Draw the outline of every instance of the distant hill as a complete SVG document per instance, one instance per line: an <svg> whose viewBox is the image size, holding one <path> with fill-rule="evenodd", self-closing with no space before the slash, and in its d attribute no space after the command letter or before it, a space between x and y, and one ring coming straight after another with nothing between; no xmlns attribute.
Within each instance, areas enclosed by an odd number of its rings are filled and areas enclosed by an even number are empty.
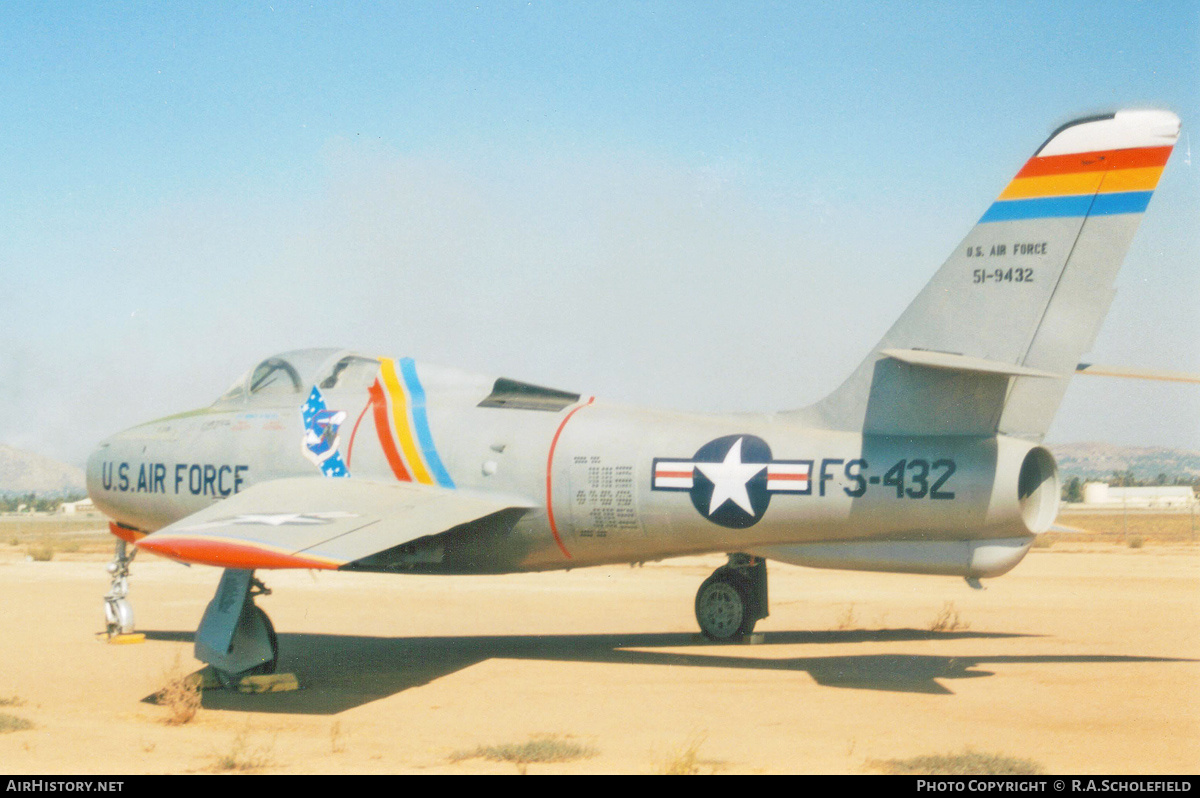
<svg viewBox="0 0 1200 798"><path fill-rule="evenodd" d="M1166 447L1144 447L1122 446L1094 442L1090 443L1046 444L1058 462L1060 477L1064 482L1073 477L1084 479L1109 479L1114 472L1132 471L1136 480L1154 480L1160 474L1165 474L1171 479L1178 477L1200 478L1200 452Z"/></svg>
<svg viewBox="0 0 1200 798"><path fill-rule="evenodd" d="M26 494L32 492L42 495L80 493L85 492L85 475L83 469L0 443L0 494Z"/></svg>

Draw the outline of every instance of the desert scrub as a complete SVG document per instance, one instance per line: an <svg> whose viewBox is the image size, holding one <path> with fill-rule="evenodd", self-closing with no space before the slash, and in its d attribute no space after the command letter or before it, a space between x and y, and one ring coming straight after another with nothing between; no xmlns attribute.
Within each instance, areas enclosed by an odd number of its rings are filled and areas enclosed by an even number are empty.
<svg viewBox="0 0 1200 798"><path fill-rule="evenodd" d="M228 772L232 771L243 772L258 770L271 764L271 752L273 744L252 750L247 743L247 731L237 733L229 751L216 757L213 766L213 770L219 772Z"/></svg>
<svg viewBox="0 0 1200 798"><path fill-rule="evenodd" d="M523 743L512 743L489 746L479 746L472 750L455 752L451 757L451 761L456 762L476 758L487 759L493 761L511 762L516 765L521 773L525 773L528 765L534 763L558 763L596 756L596 751L592 746L583 744L558 734L540 734Z"/></svg>
<svg viewBox="0 0 1200 798"><path fill-rule="evenodd" d="M54 547L49 541L26 547L26 554L32 561L41 562L52 561L54 554Z"/></svg>
<svg viewBox="0 0 1200 798"><path fill-rule="evenodd" d="M968 629L970 624L962 619L953 603L947 601L940 611L930 623L928 628L932 632L949 632Z"/></svg>
<svg viewBox="0 0 1200 798"><path fill-rule="evenodd" d="M852 630L857 627L858 622L854 604L849 604L838 617L836 629L840 631Z"/></svg>
<svg viewBox="0 0 1200 798"><path fill-rule="evenodd" d="M33 728L33 723L27 719L5 713L0 713L0 733L6 733L27 730Z"/></svg>
<svg viewBox="0 0 1200 798"><path fill-rule="evenodd" d="M202 703L201 673L181 674L177 658L174 670L167 678L166 684L155 694L155 703L168 709L168 715L164 722L170 725L184 725L195 717Z"/></svg>
<svg viewBox="0 0 1200 798"><path fill-rule="evenodd" d="M669 752L665 758L661 760L655 772L661 775L699 775L701 771L700 767L699 750L707 735L699 734L694 736L681 746Z"/></svg>
<svg viewBox="0 0 1200 798"><path fill-rule="evenodd" d="M999 754L981 753L968 748L959 753L919 756L908 759L874 760L869 763L872 767L894 775L1036 775L1044 773L1044 768L1038 763L1028 759L1022 759Z"/></svg>

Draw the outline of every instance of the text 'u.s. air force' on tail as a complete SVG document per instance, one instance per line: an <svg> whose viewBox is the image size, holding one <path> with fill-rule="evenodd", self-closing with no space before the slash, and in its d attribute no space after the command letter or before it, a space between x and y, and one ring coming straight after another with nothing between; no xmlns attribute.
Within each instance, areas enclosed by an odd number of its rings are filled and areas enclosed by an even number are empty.
<svg viewBox="0 0 1200 798"><path fill-rule="evenodd" d="M701 415L614 405L580 394L397 359L330 349L290 352L262 361L209 407L141 425L103 441L88 462L88 491L120 540L108 605L110 629L127 631L134 621L124 590L130 558L125 543L177 560L226 569L196 634L196 655L226 675L273 670L278 651L270 621L253 602L260 569L295 568L433 574L480 574L558 569L714 552L729 552L729 561L700 586L695 603L700 628L717 641L746 635L767 612L766 560L820 567L966 576L972 582L1008 572L1056 517L1059 489L1054 458L1040 444L1080 358L1094 339L1112 298L1116 274L1179 134L1180 120L1170 112L1134 110L1077 120L1055 131L1008 185L891 329L842 385L812 407L766 415Z"/></svg>

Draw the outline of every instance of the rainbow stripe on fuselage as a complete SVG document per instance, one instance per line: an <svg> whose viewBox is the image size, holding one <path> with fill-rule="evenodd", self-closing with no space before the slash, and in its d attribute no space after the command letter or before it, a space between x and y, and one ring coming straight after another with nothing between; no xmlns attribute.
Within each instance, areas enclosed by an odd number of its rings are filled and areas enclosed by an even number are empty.
<svg viewBox="0 0 1200 798"><path fill-rule="evenodd" d="M1172 150L1171 145L1035 157L1029 160L980 220L981 223L1048 218L1081 217L1144 212Z"/></svg>
<svg viewBox="0 0 1200 798"><path fill-rule="evenodd" d="M378 436L388 463L397 479L450 488L455 487L435 448L429 426L426 410L426 396L417 374L414 361L410 358L400 359L398 372L396 362L389 358L379 358L381 372L369 390Z"/></svg>

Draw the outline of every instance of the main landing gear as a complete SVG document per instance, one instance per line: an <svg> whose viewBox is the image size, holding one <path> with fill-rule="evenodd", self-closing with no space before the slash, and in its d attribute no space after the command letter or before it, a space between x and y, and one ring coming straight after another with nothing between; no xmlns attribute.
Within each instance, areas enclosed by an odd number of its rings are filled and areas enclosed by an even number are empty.
<svg viewBox="0 0 1200 798"><path fill-rule="evenodd" d="M253 603L256 596L270 594L270 590L248 570L225 569L215 595L208 605L195 637L194 656L212 667L219 681L227 688L235 687L244 676L275 674L278 660L278 641L273 625L265 612Z"/></svg>
<svg viewBox="0 0 1200 798"><path fill-rule="evenodd" d="M727 564L716 570L700 587L696 595L695 614L703 634L714 641L731 642L751 634L757 621L768 616L768 602L766 560L745 554L731 553Z"/></svg>
<svg viewBox="0 0 1200 798"><path fill-rule="evenodd" d="M128 589L129 567L136 554L136 548L132 553L128 553L126 540L117 540L114 558L106 567L111 576L110 589L104 597L105 606L106 632L110 640L119 635L131 635L134 630L134 616L132 607L127 597Z"/></svg>

